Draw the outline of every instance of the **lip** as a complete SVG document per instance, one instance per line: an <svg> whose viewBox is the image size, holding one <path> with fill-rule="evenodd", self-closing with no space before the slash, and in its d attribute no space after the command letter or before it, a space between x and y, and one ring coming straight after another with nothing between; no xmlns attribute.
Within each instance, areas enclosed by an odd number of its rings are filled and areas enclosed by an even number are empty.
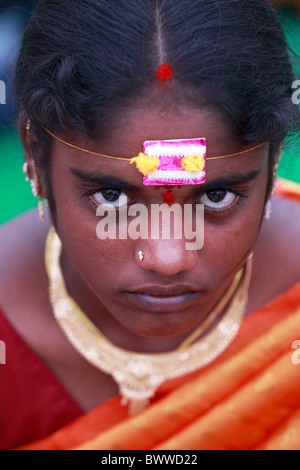
<svg viewBox="0 0 300 470"><path fill-rule="evenodd" d="M163 313L178 312L185 309L191 305L199 295L203 294L203 291L189 288L185 286L172 286L168 287L154 286L150 286L133 292L126 292L130 301L136 306L150 312L157 313Z"/></svg>

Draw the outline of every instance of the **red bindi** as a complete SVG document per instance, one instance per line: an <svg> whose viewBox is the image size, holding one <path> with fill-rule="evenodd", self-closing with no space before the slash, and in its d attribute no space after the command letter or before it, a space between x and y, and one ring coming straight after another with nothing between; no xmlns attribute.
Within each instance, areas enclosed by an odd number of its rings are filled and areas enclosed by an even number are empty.
<svg viewBox="0 0 300 470"><path fill-rule="evenodd" d="M158 68L156 72L156 77L159 81L163 82L167 82L172 80L173 78L173 68L167 64L161 64Z"/></svg>
<svg viewBox="0 0 300 470"><path fill-rule="evenodd" d="M169 205L170 205L174 202L175 198L175 195L171 192L169 191L163 194L164 199L164 203L165 202Z"/></svg>

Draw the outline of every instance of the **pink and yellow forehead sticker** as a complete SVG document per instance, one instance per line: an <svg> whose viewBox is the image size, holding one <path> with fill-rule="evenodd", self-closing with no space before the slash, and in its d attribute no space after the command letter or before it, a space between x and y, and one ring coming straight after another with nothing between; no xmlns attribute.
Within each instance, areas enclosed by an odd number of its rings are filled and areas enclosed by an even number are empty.
<svg viewBox="0 0 300 470"><path fill-rule="evenodd" d="M131 161L136 163L138 170L144 174L143 183L147 185L193 185L206 183L206 138L198 138L196 139L171 140L149 141L144 142L143 149L143 153Z"/></svg>

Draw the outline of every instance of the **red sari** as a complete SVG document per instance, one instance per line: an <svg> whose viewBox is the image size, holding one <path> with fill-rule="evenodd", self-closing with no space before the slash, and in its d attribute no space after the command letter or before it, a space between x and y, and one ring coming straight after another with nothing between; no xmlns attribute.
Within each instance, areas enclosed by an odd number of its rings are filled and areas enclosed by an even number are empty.
<svg viewBox="0 0 300 470"><path fill-rule="evenodd" d="M46 366L24 342L13 328L0 310L0 339L6 344L6 364L0 366L0 449L9 449L46 436L81 416L83 412L60 383Z"/></svg>

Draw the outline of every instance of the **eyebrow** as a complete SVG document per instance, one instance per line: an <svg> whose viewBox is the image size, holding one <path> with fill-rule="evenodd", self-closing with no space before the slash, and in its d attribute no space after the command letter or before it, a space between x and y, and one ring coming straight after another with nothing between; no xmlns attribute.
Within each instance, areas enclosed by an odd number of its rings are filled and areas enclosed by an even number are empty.
<svg viewBox="0 0 300 470"><path fill-rule="evenodd" d="M253 170L250 172L246 174L242 173L243 174L236 174L232 176L214 181L206 184L206 183L203 184L204 190L207 191L222 189L229 186L239 185L248 183L252 181L257 178L261 171L261 167L257 170Z"/></svg>
<svg viewBox="0 0 300 470"><path fill-rule="evenodd" d="M115 188L119 189L128 190L132 191L140 189L136 186L128 183L114 176L102 175L97 172L89 172L81 170L73 169L71 167L70 171L73 175L82 181L92 183L101 186L106 186ZM197 190L203 187L204 192L213 190L222 189L229 186L245 184L250 182L254 180L258 176L262 169L257 169L259 170L254 170L246 174L236 174L232 176L225 178L216 180L209 183L205 183L201 185L197 185Z"/></svg>
<svg viewBox="0 0 300 470"><path fill-rule="evenodd" d="M101 186L110 186L116 188L134 191L138 189L138 187L128 183L114 176L102 175L98 172L87 172L82 170L72 169L71 167L70 171L72 174L82 181L92 183Z"/></svg>

